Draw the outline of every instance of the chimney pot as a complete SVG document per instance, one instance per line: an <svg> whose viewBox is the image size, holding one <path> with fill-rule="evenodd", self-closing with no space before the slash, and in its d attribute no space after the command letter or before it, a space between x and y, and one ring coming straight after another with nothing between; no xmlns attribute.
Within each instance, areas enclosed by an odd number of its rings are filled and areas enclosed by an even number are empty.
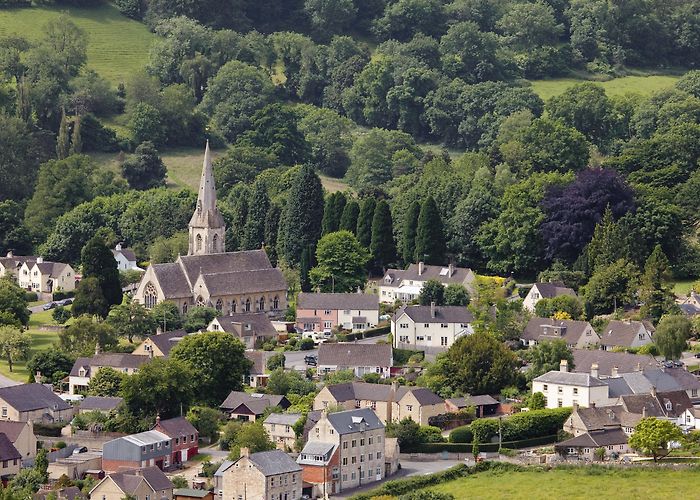
<svg viewBox="0 0 700 500"><path fill-rule="evenodd" d="M419 263L418 261L418 275L421 277L424 271L424 262L420 261Z"/></svg>
<svg viewBox="0 0 700 500"><path fill-rule="evenodd" d="M249 457L250 455L250 451L248 447L242 447L240 450L240 457Z"/></svg>
<svg viewBox="0 0 700 500"><path fill-rule="evenodd" d="M8 251L6 256L7 258L11 258L13 257L13 253L10 249L10 251Z"/></svg>
<svg viewBox="0 0 700 500"><path fill-rule="evenodd" d="M431 318L433 318L433 320L436 316L436 307L435 302L431 302L430 306L430 310Z"/></svg>
<svg viewBox="0 0 700 500"><path fill-rule="evenodd" d="M454 266L451 262L448 266L448 276L451 277L452 277L455 271L454 268Z"/></svg>
<svg viewBox="0 0 700 500"><path fill-rule="evenodd" d="M652 386L650 392L650 393L652 397L656 397L657 395L657 390L655 386Z"/></svg>
<svg viewBox="0 0 700 500"><path fill-rule="evenodd" d="M591 368L591 376L597 378L599 377L599 365L596 363L592 363Z"/></svg>
<svg viewBox="0 0 700 500"><path fill-rule="evenodd" d="M36 260L37 265L38 264L43 263L43 258L42 256L38 256Z"/></svg>
<svg viewBox="0 0 700 500"><path fill-rule="evenodd" d="M560 361L560 371L563 372L568 372L568 361L564 359Z"/></svg>
<svg viewBox="0 0 700 500"><path fill-rule="evenodd" d="M618 374L619 370L618 366L613 366L611 370L611 376L614 377L618 377Z"/></svg>
<svg viewBox="0 0 700 500"><path fill-rule="evenodd" d="M117 251L121 251L122 249L122 245L121 243L117 243L115 247L116 252Z"/></svg>

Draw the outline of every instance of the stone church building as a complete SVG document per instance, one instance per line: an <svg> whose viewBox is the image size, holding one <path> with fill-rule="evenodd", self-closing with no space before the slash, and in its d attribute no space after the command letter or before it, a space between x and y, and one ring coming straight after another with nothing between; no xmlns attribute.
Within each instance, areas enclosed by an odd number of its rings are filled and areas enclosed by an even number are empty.
<svg viewBox="0 0 700 500"><path fill-rule="evenodd" d="M146 271L135 294L135 299L149 309L163 301L173 302L184 315L193 306L215 307L223 316L243 312L265 312L271 316L280 315L287 307L287 284L279 268L273 268L264 250L225 252L225 226L223 218L218 209L210 150L207 142L196 209L189 223L189 250L187 256L179 256L175 263L153 264Z"/></svg>

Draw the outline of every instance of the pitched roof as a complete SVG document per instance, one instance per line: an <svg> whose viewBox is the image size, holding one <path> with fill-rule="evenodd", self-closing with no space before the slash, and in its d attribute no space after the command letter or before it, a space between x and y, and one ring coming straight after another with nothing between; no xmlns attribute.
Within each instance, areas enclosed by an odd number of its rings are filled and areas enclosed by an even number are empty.
<svg viewBox="0 0 700 500"><path fill-rule="evenodd" d="M274 406L281 406L287 401L285 397L280 395L272 395L256 393L252 394L236 391L232 391L220 406L224 410L232 411L243 405L245 405L257 414L263 413L266 408Z"/></svg>
<svg viewBox="0 0 700 500"><path fill-rule="evenodd" d="M119 369L128 368L134 369L139 368L150 359L148 356L138 355L127 353L105 353L98 354L90 358L83 357L77 358L70 372L70 376L79 376L80 367L86 370L85 376L89 377L92 376L92 367L110 367L119 370Z"/></svg>
<svg viewBox="0 0 700 500"><path fill-rule="evenodd" d="M533 379L533 381L583 387L599 387L607 385L600 380L586 373L578 373L557 371L553 370Z"/></svg>
<svg viewBox="0 0 700 500"><path fill-rule="evenodd" d="M649 355L640 355L621 352L581 349L573 349L572 351L574 358L574 372L590 373L592 363L598 363L599 376L610 376L612 372L613 367L617 367L618 374L640 371L646 368L659 366L653 356Z"/></svg>
<svg viewBox="0 0 700 500"><path fill-rule="evenodd" d="M332 452L336 447L336 443L331 443L315 441L308 441L304 446L297 459L297 463L304 465L305 464L313 465L317 463L315 460L304 459L304 455L328 457L332 456Z"/></svg>
<svg viewBox="0 0 700 500"><path fill-rule="evenodd" d="M17 459L21 459L22 457L21 453L14 446L8 436L3 433L0 433L0 461L10 460Z"/></svg>
<svg viewBox="0 0 700 500"><path fill-rule="evenodd" d="M297 413L271 413L263 422L267 424L294 425L301 418L301 414Z"/></svg>
<svg viewBox="0 0 700 500"><path fill-rule="evenodd" d="M297 303L297 309L336 310L378 310L379 306L379 298L377 294L354 293L305 293L303 292L298 294Z"/></svg>
<svg viewBox="0 0 700 500"><path fill-rule="evenodd" d="M192 297L192 292L182 268L176 263L164 263L162 264L153 264L150 266L153 271L163 293L166 298L177 298ZM144 280L148 275L144 275Z"/></svg>
<svg viewBox="0 0 700 500"><path fill-rule="evenodd" d="M215 318L221 327L225 332L236 334L240 337L256 336L261 337L276 337L277 333L268 316L263 312L245 312L227 316L222 316Z"/></svg>
<svg viewBox="0 0 700 500"><path fill-rule="evenodd" d="M218 296L236 294L265 292L278 290L281 291L287 289L287 283L280 269L276 268L270 268L268 269L245 270L228 272L207 273L202 275L206 286L211 296Z"/></svg>
<svg viewBox="0 0 700 500"><path fill-rule="evenodd" d="M26 422L0 421L0 433L4 434L9 438L11 442L15 442L24 429L29 425Z"/></svg>
<svg viewBox="0 0 700 500"><path fill-rule="evenodd" d="M563 283L559 282L540 282L534 284L533 287L536 286L540 294L541 298L552 298L565 295L572 296L576 297L577 296L574 290L568 287L565 287Z"/></svg>
<svg viewBox="0 0 700 500"><path fill-rule="evenodd" d="M369 408L362 408L332 413L327 415L327 419L339 435L343 435L356 432L380 429L385 427L374 411Z"/></svg>
<svg viewBox="0 0 700 500"><path fill-rule="evenodd" d="M413 262L406 270L390 269L385 273L390 275L395 279L390 286L398 286L402 283L408 281L418 281L422 282L433 279L439 281L444 284L457 283L461 284L465 282L471 273L471 268L452 267L452 273L451 275L449 266L440 266L423 264L423 272L419 275L419 264Z"/></svg>
<svg viewBox="0 0 700 500"><path fill-rule="evenodd" d="M154 444L170 440L170 437L160 431L152 430L147 431L120 437L108 442L120 440L124 440L140 446Z"/></svg>
<svg viewBox="0 0 700 500"><path fill-rule="evenodd" d="M444 403L444 400L435 394L427 388L400 386L393 395L393 385L383 384L374 384L363 382L349 382L327 386L327 388L336 401L341 402L353 400L389 401L393 398L394 401L399 402L408 392L413 393L415 397L421 405L431 405Z"/></svg>
<svg viewBox="0 0 700 500"><path fill-rule="evenodd" d="M605 446L625 444L628 442L628 438L622 429L612 429L601 432L597 432L585 433L568 440L555 444L555 448L561 449L566 448L577 448L581 447L592 448L596 448Z"/></svg>
<svg viewBox="0 0 700 500"><path fill-rule="evenodd" d="M193 214L189 224L190 226L211 228L216 227L224 227L224 222L223 217L219 211L216 203L217 199L212 164L211 154L208 141L207 141L204 155L202 172L198 191L197 208Z"/></svg>
<svg viewBox="0 0 700 500"><path fill-rule="evenodd" d="M474 318L471 312L465 306L435 306L435 318L431 313L431 306L419 306L405 306L399 309L394 316L395 320L399 318L404 313L408 315L415 323L456 323L467 324L472 322Z"/></svg>
<svg viewBox="0 0 700 500"><path fill-rule="evenodd" d="M265 251L263 250L250 250L248 251L228 252L224 253L204 255L196 255L180 256L177 261L182 267L189 278L190 282L194 284L200 273L204 274L225 273L254 270L270 269L272 267Z"/></svg>
<svg viewBox="0 0 700 500"><path fill-rule="evenodd" d="M148 337L155 346L167 357L174 346L183 338L190 334L184 330L171 330L173 331L164 332L159 334L151 335Z"/></svg>
<svg viewBox="0 0 700 500"><path fill-rule="evenodd" d="M642 322L638 321L631 321L611 320L600 335L600 344L606 346L622 346L631 347L633 342L637 337L638 332L642 329L646 329Z"/></svg>
<svg viewBox="0 0 700 500"><path fill-rule="evenodd" d="M209 490L196 489L190 488L178 488L173 490L173 496L176 497L202 498L204 498L211 493Z"/></svg>
<svg viewBox="0 0 700 500"><path fill-rule="evenodd" d="M645 413L646 416L667 417L676 418L682 414L686 409L693 407L692 402L685 391L679 390L680 391L657 392L649 394L641 394L625 395L620 398L623 404L628 411L639 414Z"/></svg>
<svg viewBox="0 0 700 500"><path fill-rule="evenodd" d="M57 277L70 265L63 263L47 261L40 262L42 263L37 262L35 265L43 275L48 275L51 277Z"/></svg>
<svg viewBox="0 0 700 500"><path fill-rule="evenodd" d="M447 399L447 401L458 408L465 408L469 406L480 406L495 405L500 403L489 395L477 395L475 396L468 396L464 397Z"/></svg>
<svg viewBox="0 0 700 500"><path fill-rule="evenodd" d="M263 475L268 476L301 471L301 467L286 453L280 450L274 450L261 452L251 454L248 458L257 468Z"/></svg>
<svg viewBox="0 0 700 500"><path fill-rule="evenodd" d="M378 367L391 367L393 363L392 345L388 344L372 344L338 343L333 344L323 343L319 346L318 355L318 365L329 366L353 367L355 366Z"/></svg>
<svg viewBox="0 0 700 500"><path fill-rule="evenodd" d="M533 317L528 322L521 336L522 339L541 342L542 341L563 339L568 344L576 344L588 327L591 332L591 344L598 340L594 332L589 323L585 321L569 320L556 320L548 318Z"/></svg>
<svg viewBox="0 0 700 500"><path fill-rule="evenodd" d="M116 409L123 401L123 398L119 397L86 396L80 403L80 410L96 410L107 411Z"/></svg>
<svg viewBox="0 0 700 500"><path fill-rule="evenodd" d="M623 405L613 405L615 406L597 407L587 407L589 408L580 407L574 410L588 431L600 431L608 428L621 427L635 427L641 418L641 412L638 414L626 410Z"/></svg>
<svg viewBox="0 0 700 500"><path fill-rule="evenodd" d="M22 412L45 409L62 410L67 410L72 406L59 397L50 389L42 384L30 383L0 388L0 398L6 402L16 410Z"/></svg>
<svg viewBox="0 0 700 500"><path fill-rule="evenodd" d="M158 491L172 489L172 483L159 467L154 466L137 469L134 469L112 473L108 475L125 494L133 494L144 479L154 491Z"/></svg>
<svg viewBox="0 0 700 500"><path fill-rule="evenodd" d="M197 429L184 417L177 417L169 419L161 420L153 427L156 428L168 436L172 438L189 435L198 434Z"/></svg>
<svg viewBox="0 0 700 500"><path fill-rule="evenodd" d="M123 255L126 260L130 262L134 262L137 260L135 254L133 250L129 248L123 248L122 246L122 248L118 250L114 249L111 250L112 252L115 256L119 254Z"/></svg>
<svg viewBox="0 0 700 500"><path fill-rule="evenodd" d="M422 387L409 388L411 389L406 391L404 395L410 393L414 396L419 403L424 406L444 404L444 400L429 389ZM403 395L399 400L403 398Z"/></svg>
<svg viewBox="0 0 700 500"><path fill-rule="evenodd" d="M33 500L44 500L51 494L55 495L58 500L66 500L85 499L87 498L81 491L78 487L74 486L62 488L55 490L47 490L43 489L39 491L32 496Z"/></svg>

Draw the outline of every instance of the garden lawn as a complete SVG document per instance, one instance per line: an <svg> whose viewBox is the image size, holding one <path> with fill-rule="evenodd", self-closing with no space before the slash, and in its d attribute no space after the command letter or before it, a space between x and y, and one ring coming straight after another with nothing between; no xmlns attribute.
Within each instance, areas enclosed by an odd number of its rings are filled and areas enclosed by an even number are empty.
<svg viewBox="0 0 700 500"><path fill-rule="evenodd" d="M145 25L121 15L117 9L107 1L101 5L90 8L70 7L65 5L57 6L44 6L25 8L9 8L0 10L0 36L19 34L33 40L39 40L43 35L43 27L48 21L57 17L63 12L67 13L72 21L84 30L88 37L88 67L95 70L102 76L111 81L115 86L137 71L143 70L147 62L150 45L157 38Z"/></svg>
<svg viewBox="0 0 700 500"><path fill-rule="evenodd" d="M608 469L584 467L573 467L546 471L534 469L526 472L510 472L506 473L486 472L463 478L426 489L437 492L450 493L457 499L463 498L476 499L507 499L548 500L556 498L579 499L588 499L598 496L608 499L665 498L700 498L700 494L690 485L696 485L700 479L700 468L692 467L676 470L642 467L631 469Z"/></svg>
<svg viewBox="0 0 700 500"><path fill-rule="evenodd" d="M678 79L678 76L668 75L650 75L646 76L626 76L602 82L592 82L605 88L607 96L618 96L628 94L638 94L644 96L648 96L657 91L673 86ZM545 101L552 97L560 94L573 85L587 81L583 79L569 78L555 78L557 79L535 80L531 81L533 90Z"/></svg>
<svg viewBox="0 0 700 500"><path fill-rule="evenodd" d="M29 358L37 353L49 350L58 339L58 332L48 331L41 331L37 329L31 328L24 333L31 336L31 346ZM25 362L15 362L13 365L13 372L9 372L9 365L4 358L0 360L0 374L17 381L24 383L28 381L29 375Z"/></svg>
<svg viewBox="0 0 700 500"><path fill-rule="evenodd" d="M688 295L692 289L693 285L697 280L685 280L681 281L674 282L673 291L677 296L684 296L684 297Z"/></svg>

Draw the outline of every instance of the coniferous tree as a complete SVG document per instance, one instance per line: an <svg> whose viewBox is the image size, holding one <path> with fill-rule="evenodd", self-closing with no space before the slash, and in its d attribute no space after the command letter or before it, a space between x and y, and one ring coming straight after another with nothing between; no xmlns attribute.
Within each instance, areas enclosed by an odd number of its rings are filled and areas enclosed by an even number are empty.
<svg viewBox="0 0 700 500"><path fill-rule="evenodd" d="M69 126L67 117L64 108L62 115L57 138L57 143L56 150L58 160L64 159L68 156L70 147L70 141Z"/></svg>
<svg viewBox="0 0 700 500"><path fill-rule="evenodd" d="M81 120L80 116L76 116L71 140L70 153L73 154L80 154L82 151L82 145L81 124Z"/></svg>
<svg viewBox="0 0 700 500"><path fill-rule="evenodd" d="M270 207L270 202L265 183L261 181L256 181L253 186L253 193L247 216L247 220L244 231L242 246L244 250L252 250L261 248L264 242L266 218Z"/></svg>
<svg viewBox="0 0 700 500"><path fill-rule="evenodd" d="M330 193L325 199L323 215L322 222L321 224L322 228L321 234L324 235L337 230L337 227L334 227L335 205L337 200L336 193Z"/></svg>
<svg viewBox="0 0 700 500"><path fill-rule="evenodd" d="M284 256L289 264L294 265L299 263L303 249L316 244L320 237L324 203L322 186L319 178L310 165L304 165L295 179L290 189L284 224Z"/></svg>
<svg viewBox="0 0 700 500"><path fill-rule="evenodd" d="M311 292L311 284L309 274L311 268L310 261L310 251L309 247L305 247L302 251L300 261L300 287L302 292Z"/></svg>
<svg viewBox="0 0 700 500"><path fill-rule="evenodd" d="M443 224L435 202L432 197L428 197L422 205L419 216L416 233L415 256L415 261L423 261L428 264L440 265L444 263L446 244L444 233Z"/></svg>
<svg viewBox="0 0 700 500"><path fill-rule="evenodd" d="M264 235L265 249L272 265L277 267L278 259L277 246L279 230L279 226L281 215L281 208L277 204L272 204L269 208L265 220Z"/></svg>
<svg viewBox="0 0 700 500"><path fill-rule="evenodd" d="M347 201L346 195L342 192L339 191L335 193L335 197L336 196L332 214L333 220L332 220L334 231L340 230L340 224L342 217L343 212L346 205Z"/></svg>
<svg viewBox="0 0 700 500"><path fill-rule="evenodd" d="M675 305L674 296L669 285L671 277L670 264L660 245L657 244L647 260L645 264L640 297L644 305L642 308L642 314L651 318L654 323L658 322L664 314L668 313Z"/></svg>
<svg viewBox="0 0 700 500"><path fill-rule="evenodd" d="M97 279L104 298L108 306L119 304L122 302L123 295L120 282L117 264L112 253L103 240L95 235L83 248L81 254L81 262L83 278L88 278L92 277Z"/></svg>
<svg viewBox="0 0 700 500"><path fill-rule="evenodd" d="M403 226L403 234L402 257L405 265L415 261L415 255L416 233L421 206L417 200L412 202L404 217Z"/></svg>
<svg viewBox="0 0 700 500"><path fill-rule="evenodd" d="M339 230L347 230L355 234L357 229L357 222L360 209L359 204L353 200L349 200L346 204L343 210L342 217L341 215Z"/></svg>
<svg viewBox="0 0 700 500"><path fill-rule="evenodd" d="M385 200L380 200L377 204L374 213L372 224L372 232L370 248L372 263L377 269L384 270L387 265L395 261L396 253L396 249L393 236L393 225L389 205Z"/></svg>
<svg viewBox="0 0 700 500"><path fill-rule="evenodd" d="M372 222L376 205L376 200L373 198L366 198L361 204L357 222L357 228L355 233L358 240L364 247L369 248L371 243L372 227Z"/></svg>

